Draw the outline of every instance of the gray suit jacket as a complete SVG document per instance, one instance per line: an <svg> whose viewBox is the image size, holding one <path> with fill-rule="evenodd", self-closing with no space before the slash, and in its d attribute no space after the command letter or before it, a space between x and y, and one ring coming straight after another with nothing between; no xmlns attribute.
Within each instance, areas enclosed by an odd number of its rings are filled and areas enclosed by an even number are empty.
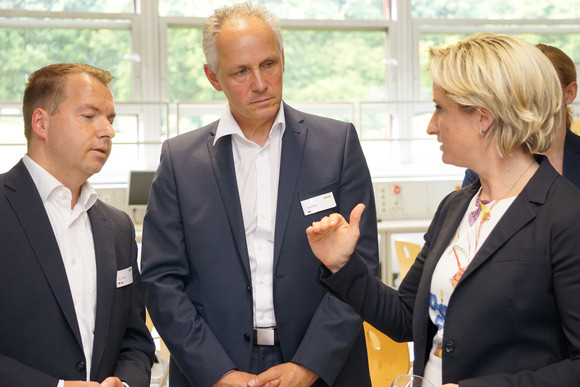
<svg viewBox="0 0 580 387"><path fill-rule="evenodd" d="M35 185L21 160L15 167L5 174L0 175L0 295L0 385L13 387L56 386L59 379L70 380L86 380L85 361L79 329L64 265L49 219ZM94 239L97 273L97 299L91 379L100 382L108 376L117 376L134 387L148 387L154 352L153 342L144 321L144 305L140 279L136 262L136 247L132 223L126 214L98 200L88 212ZM117 271L133 266L134 284L116 288Z"/></svg>
<svg viewBox="0 0 580 387"><path fill-rule="evenodd" d="M512 386L541 387L580 386L580 380L580 238L580 192L569 181L558 174L545 157L539 156L541 166L501 219L468 266L452 295L446 313L443 342L443 383L459 383L460 387L502 387ZM474 184L452 193L442 201L425 236L425 245L397 291L384 285L368 275L357 254L337 273L325 279L325 283L337 292L370 323L396 340L413 341L415 354L414 373L423 373L436 329L430 320L428 312L432 276L438 261L457 229L471 199L480 187L478 179Z"/></svg>
<svg viewBox="0 0 580 387"><path fill-rule="evenodd" d="M253 343L253 305L248 253L231 146L231 137L224 137L213 145L217 122L166 141L163 146L160 165L153 183L143 229L143 278L146 290L146 301L155 326L171 351L173 364L171 375L172 386L210 386L231 369L248 371ZM337 211L347 216L358 202L368 205L361 225L362 237L357 247L371 270L376 271L378 262L376 216L371 178L354 127L350 124L302 113L286 106L285 113L287 127L283 136L274 243L274 307L284 361L292 361L306 366L318 374L329 386L370 386L364 337L360 318L346 305L330 294L317 280L319 262L312 254L304 231L312 222ZM333 193L337 206L308 216L304 215L299 201L329 192Z"/></svg>

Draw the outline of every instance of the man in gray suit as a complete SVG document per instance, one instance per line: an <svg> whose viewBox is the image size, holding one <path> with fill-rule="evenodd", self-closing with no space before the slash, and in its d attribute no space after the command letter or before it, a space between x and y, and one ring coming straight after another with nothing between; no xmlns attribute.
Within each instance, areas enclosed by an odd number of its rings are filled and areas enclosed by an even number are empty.
<svg viewBox="0 0 580 387"><path fill-rule="evenodd" d="M362 321L353 310L327 291L317 280L320 266L311 251L304 231L309 224L333 212L347 213L359 201L370 207L361 225L362 235L356 250L366 252L368 269L375 271L378 265L377 230L373 192L369 171L353 125L296 111L282 101L284 54L278 22L264 7L245 3L219 9L204 23L203 46L207 62L204 67L207 77L216 90L225 92L228 105L220 120L207 126L171 139L164 143L159 167L151 189L150 199L144 222L142 268L147 304L155 326L171 352L170 383L171 387L247 386L257 374L270 369L281 386L370 386L370 381Z"/></svg>
<svg viewBox="0 0 580 387"><path fill-rule="evenodd" d="M28 149L23 159L7 173L0 175L0 303L0 385L14 387L40 386L45 387L149 387L154 345L146 325L142 286L136 262L137 253L133 225L126 214L98 200L96 191L86 180L102 168L110 153L115 111L112 93L108 85L113 77L107 72L87 65L63 63L43 67L30 77L24 95L23 111Z"/></svg>

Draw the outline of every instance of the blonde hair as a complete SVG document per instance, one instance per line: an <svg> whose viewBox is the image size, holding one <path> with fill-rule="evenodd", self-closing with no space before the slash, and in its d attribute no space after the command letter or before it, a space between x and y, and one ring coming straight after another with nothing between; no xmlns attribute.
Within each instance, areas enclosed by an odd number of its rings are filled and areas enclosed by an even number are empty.
<svg viewBox="0 0 580 387"><path fill-rule="evenodd" d="M47 111L50 116L54 115L66 97L66 87L67 75L74 74L86 74L98 80L105 85L108 85L114 77L108 72L86 64L70 63L58 63L46 66L35 71L29 78L25 88L23 100L23 114L25 131L24 132L26 138L30 142L32 134L32 115L35 109L39 107Z"/></svg>
<svg viewBox="0 0 580 387"><path fill-rule="evenodd" d="M283 43L279 21L276 17L269 12L265 6L258 4L254 4L247 2L222 7L215 10L213 14L205 21L202 34L202 48L208 65L212 72L216 73L218 70L218 56L216 43L217 37L224 23L229 20L234 19L257 18L269 26L272 30L278 42L279 50L281 56L283 49Z"/></svg>
<svg viewBox="0 0 580 387"><path fill-rule="evenodd" d="M458 43L444 48L431 48L430 70L434 83L443 89L447 96L466 109L485 108L493 114L494 121L486 135L488 141L496 139L499 154L510 156L518 147L530 154L546 152L554 140L556 131L561 122L562 89L554 67L545 55L533 45L515 37L485 33L477 33Z"/></svg>

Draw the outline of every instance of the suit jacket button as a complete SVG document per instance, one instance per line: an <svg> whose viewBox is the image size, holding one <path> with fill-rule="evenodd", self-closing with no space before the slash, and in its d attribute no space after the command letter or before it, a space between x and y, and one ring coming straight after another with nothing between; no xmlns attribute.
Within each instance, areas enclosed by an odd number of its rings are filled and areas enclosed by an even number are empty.
<svg viewBox="0 0 580 387"><path fill-rule="evenodd" d="M78 361L75 367L78 372L84 372L86 368L85 366L85 362L83 361Z"/></svg>
<svg viewBox="0 0 580 387"><path fill-rule="evenodd" d="M250 292L252 292L252 289L250 285L247 286L247 291Z"/></svg>
<svg viewBox="0 0 580 387"><path fill-rule="evenodd" d="M249 342L250 342L251 338L249 334L244 334L244 341Z"/></svg>
<svg viewBox="0 0 580 387"><path fill-rule="evenodd" d="M454 352L455 346L454 342L452 341L450 341L445 344L444 350L446 353L450 353Z"/></svg>

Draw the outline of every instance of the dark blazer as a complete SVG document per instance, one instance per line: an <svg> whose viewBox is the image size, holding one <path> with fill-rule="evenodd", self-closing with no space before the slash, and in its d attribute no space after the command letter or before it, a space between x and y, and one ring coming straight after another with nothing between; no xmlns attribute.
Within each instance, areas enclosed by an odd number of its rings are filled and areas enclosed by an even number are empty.
<svg viewBox="0 0 580 387"><path fill-rule="evenodd" d="M563 173L564 177L571 181L574 185L580 188L580 137L568 129L566 135L564 146Z"/></svg>
<svg viewBox="0 0 580 387"><path fill-rule="evenodd" d="M159 167L151 189L143 230L142 276L145 284L147 305L155 326L172 353L171 386L211 386L232 368L248 372L253 345L253 303L248 253L231 146L231 136L223 137L213 146L217 121L205 127L173 138L164 143ZM319 262L312 253L304 231L312 222L337 211L347 215L358 202L368 205L367 216L363 218L362 237L357 247L369 267L376 272L378 259L375 207L370 175L353 125L302 113L285 106L286 131L283 135L275 230L273 297L280 344L285 362L291 361L304 365L315 372L327 383L334 386L370 386L366 350L361 319L352 309L330 294L317 280ZM329 192L333 193L337 206L308 216L304 215L300 201Z"/></svg>
<svg viewBox="0 0 580 387"><path fill-rule="evenodd" d="M545 157L541 156L541 166L507 211L468 266L452 295L446 314L443 343L443 383L459 383L460 387L493 387L512 386L543 387L580 386L580 256L580 193L571 183L556 172ZM424 246L397 292L368 275L357 254L337 273L324 279L325 283L341 295L367 321L396 340L405 341L413 340L415 354L414 373L423 374L436 329L428 315L431 279L438 261L457 229L471 199L480 187L478 182L450 194L442 201L426 234Z"/></svg>
<svg viewBox="0 0 580 387"><path fill-rule="evenodd" d="M580 137L574 133L569 129L567 129L564 146L563 172L563 176L572 182L576 187L580 188ZM464 179L461 186L464 187L474 182L478 178L478 174L472 170L468 169L465 172Z"/></svg>
<svg viewBox="0 0 580 387"><path fill-rule="evenodd" d="M12 170L0 176L0 295L0 385L13 387L56 386L59 380L86 380L85 361L79 329L64 265L49 219L35 185L24 164L21 160ZM117 376L134 387L148 387L154 352L153 342L145 324L144 305L136 258L137 254L132 223L126 214L98 200L88 212L94 239L97 273L97 298L93 353L90 379L99 382L110 376ZM134 284L116 288L117 271L133 266Z"/></svg>

